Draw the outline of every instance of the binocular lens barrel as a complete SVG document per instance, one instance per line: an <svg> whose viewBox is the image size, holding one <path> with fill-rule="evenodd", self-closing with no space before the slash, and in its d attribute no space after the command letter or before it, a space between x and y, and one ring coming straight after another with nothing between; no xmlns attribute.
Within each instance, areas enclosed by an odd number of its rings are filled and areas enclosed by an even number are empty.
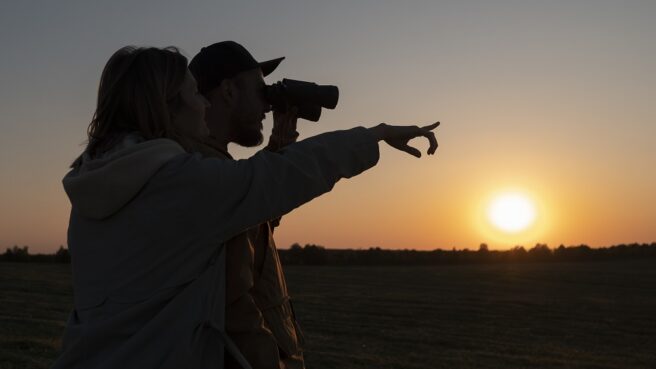
<svg viewBox="0 0 656 369"><path fill-rule="evenodd" d="M335 109L339 98L339 91L337 87L332 85L317 85L316 83L289 79L283 79L283 80L265 88L265 96L267 100L272 106L272 110L284 112L287 106L294 106L298 107L298 117L312 121L318 121L321 114L321 108Z"/></svg>

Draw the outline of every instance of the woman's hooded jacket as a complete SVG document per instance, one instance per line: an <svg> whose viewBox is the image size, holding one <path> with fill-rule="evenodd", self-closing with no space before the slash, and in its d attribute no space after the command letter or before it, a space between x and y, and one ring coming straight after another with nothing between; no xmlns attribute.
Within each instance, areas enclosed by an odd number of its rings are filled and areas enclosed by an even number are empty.
<svg viewBox="0 0 656 369"><path fill-rule="evenodd" d="M379 157L377 140L363 127L323 134L290 145L280 152L261 151L249 159L236 161L204 157L198 153L188 153L174 141L167 139L145 140L136 134L127 135L122 143L100 157L91 159L84 153L82 164L64 176L63 183L72 205L68 234L68 244L72 257L74 292L74 307L68 321L63 341L63 351L53 368L140 368L220 368L223 364L224 348L239 356L224 330L225 286L225 254L223 242L252 226L279 217L317 196L329 191L339 179L352 177L375 165Z"/></svg>

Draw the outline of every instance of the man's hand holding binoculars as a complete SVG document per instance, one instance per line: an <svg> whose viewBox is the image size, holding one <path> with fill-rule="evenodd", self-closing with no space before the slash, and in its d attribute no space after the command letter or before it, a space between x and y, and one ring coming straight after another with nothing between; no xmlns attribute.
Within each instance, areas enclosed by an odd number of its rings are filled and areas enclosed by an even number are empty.
<svg viewBox="0 0 656 369"><path fill-rule="evenodd" d="M272 151L277 151L290 144L296 142L299 135L297 131L298 108L294 106L288 106L285 112L273 111L273 128L266 149Z"/></svg>

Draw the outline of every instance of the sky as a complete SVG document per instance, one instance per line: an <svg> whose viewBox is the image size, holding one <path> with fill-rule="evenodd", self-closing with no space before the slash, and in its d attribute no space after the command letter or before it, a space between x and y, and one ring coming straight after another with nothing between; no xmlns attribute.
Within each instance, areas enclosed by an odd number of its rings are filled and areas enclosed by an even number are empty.
<svg viewBox="0 0 656 369"><path fill-rule="evenodd" d="M94 111L100 73L111 54L124 45L179 46L190 59L202 47L225 39L243 43L258 60L287 57L266 82L289 78L339 86L340 100L336 110L325 110L319 123L299 121L300 139L329 131L379 123L421 125L440 120L437 155L418 159L381 145L381 160L376 167L355 178L339 181L334 190L285 216L276 232L276 244L283 249L295 242L317 244L332 248L476 249L485 241L493 250L545 242L550 246L587 244L594 247L623 243L656 241L656 123L653 110L656 87L656 1L575 0L395 1L376 0L290 1L53 1L5 0L0 3L0 40L4 48L0 69L0 249L28 244L31 252L51 252L65 244L70 205L60 182L72 160L84 149L86 130ZM511 234L495 227L486 215L488 205L501 192L523 193L534 204L535 220L526 230ZM229 151L245 159L258 150L230 146ZM265 120L265 135L271 130L271 116ZM412 143L425 151L427 143L419 140Z"/></svg>

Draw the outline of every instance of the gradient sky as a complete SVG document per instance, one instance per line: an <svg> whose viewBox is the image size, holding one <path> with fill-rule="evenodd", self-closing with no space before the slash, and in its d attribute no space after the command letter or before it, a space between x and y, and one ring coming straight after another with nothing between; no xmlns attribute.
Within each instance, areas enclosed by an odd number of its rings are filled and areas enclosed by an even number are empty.
<svg viewBox="0 0 656 369"><path fill-rule="evenodd" d="M553 0L417 1L218 1L47 1L11 0L0 3L0 39L3 49L0 65L0 248L28 244L32 252L49 252L65 244L70 205L60 182L70 162L81 152L93 111L101 70L112 52L125 45L179 46L189 58L205 45L230 38L243 44L260 60L284 56L288 57L267 81L271 83L286 77L340 86L339 108L324 112L320 123L298 122L302 138L326 131L379 123L422 124L440 120L438 155L420 160L382 146L380 165L356 178L339 182L334 191L287 215L275 235L280 248L295 242L320 244L328 247L441 248L477 248L482 241L496 249L545 242L552 246L586 243L592 246L656 241L656 125L653 106L656 93L656 1ZM538 220L531 230L511 237L493 230L481 218L490 195L508 189L517 189L529 194L538 203ZM256 151L231 147L242 158ZM270 116L265 122L265 133L271 130ZM426 142L416 143L424 151Z"/></svg>

